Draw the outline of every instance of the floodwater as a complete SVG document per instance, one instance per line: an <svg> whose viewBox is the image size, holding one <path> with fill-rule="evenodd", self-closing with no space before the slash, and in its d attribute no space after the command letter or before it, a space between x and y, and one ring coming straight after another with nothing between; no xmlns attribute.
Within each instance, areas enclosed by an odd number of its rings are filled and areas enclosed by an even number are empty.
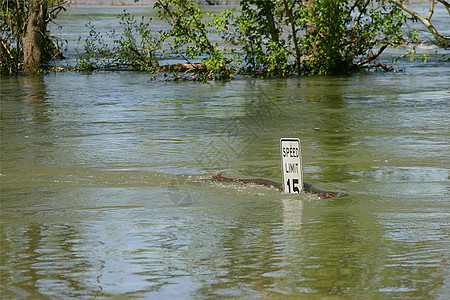
<svg viewBox="0 0 450 300"><path fill-rule="evenodd" d="M197 298L359 299L448 299L450 292L450 206L449 198L450 134L450 62L443 59L430 46L430 62L401 63L402 73L364 73L340 77L307 77L271 80L239 80L205 83L166 81L148 74L126 72L54 73L41 76L1 78L1 219L0 298L5 299L126 298L151 299ZM281 180L279 139L284 137L301 138L305 180L320 188L349 193L348 197L323 199L310 195L286 195L270 188L211 182L206 179L220 170L225 176Z"/></svg>

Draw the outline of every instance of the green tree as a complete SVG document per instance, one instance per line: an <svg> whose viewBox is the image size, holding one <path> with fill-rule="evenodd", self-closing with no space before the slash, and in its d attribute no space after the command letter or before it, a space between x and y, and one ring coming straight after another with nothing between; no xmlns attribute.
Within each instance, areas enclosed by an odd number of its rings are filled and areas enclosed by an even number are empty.
<svg viewBox="0 0 450 300"><path fill-rule="evenodd" d="M403 42L406 36L402 28L406 20L400 9L384 1L366 1L330 0L315 0L306 2L298 8L298 25L305 29L306 34L302 42L305 55L304 59L306 71L315 74L325 74L347 73L360 68L376 59L389 45L396 46Z"/></svg>
<svg viewBox="0 0 450 300"><path fill-rule="evenodd" d="M14 74L21 70L26 73L32 73L40 70L43 63L47 62L56 56L62 56L51 40L47 31L47 25L63 7L63 0L24 0L20 1L6 0L2 0L0 9L1 51L0 68L1 74Z"/></svg>
<svg viewBox="0 0 450 300"><path fill-rule="evenodd" d="M244 53L242 58L247 72L262 72L267 75L283 76L295 71L299 74L305 73L326 75L352 72L364 67L379 57L387 47L399 45L407 37L402 28L407 18L397 6L382 0L375 1L367 0L350 1L346 0L307 0L301 1L269 0L262 1L250 0L242 0L241 5L241 10L233 23L233 30L228 33L228 40L241 45Z"/></svg>

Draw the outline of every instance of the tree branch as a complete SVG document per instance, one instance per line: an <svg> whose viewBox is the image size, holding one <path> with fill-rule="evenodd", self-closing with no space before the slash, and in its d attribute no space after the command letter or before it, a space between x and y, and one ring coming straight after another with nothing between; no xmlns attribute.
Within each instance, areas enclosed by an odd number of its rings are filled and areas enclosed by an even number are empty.
<svg viewBox="0 0 450 300"><path fill-rule="evenodd" d="M2 46L7 54L8 54L10 59L13 60L14 60L14 58L6 42L7 41L4 41L2 37L0 37L0 41Z"/></svg>
<svg viewBox="0 0 450 300"><path fill-rule="evenodd" d="M393 60L393 64L392 62L391 66L392 67L396 64L398 60L406 56L411 55L416 51L414 50L412 50L408 52L401 55Z"/></svg>
<svg viewBox="0 0 450 300"><path fill-rule="evenodd" d="M446 48L450 46L450 39L440 35L433 25L431 23L429 19L423 17L419 14L407 6L400 0L390 0L391 2L403 10L419 20L428 30L434 37L437 43L440 47ZM439 1L445 5L446 1L442 0ZM430 3L430 9L433 7ZM434 0L430 0L430 2L434 2ZM429 12L430 19L432 14L431 12L431 16Z"/></svg>
<svg viewBox="0 0 450 300"><path fill-rule="evenodd" d="M430 0L430 5L428 14L426 18L429 21L431 21L431 18L433 14L434 10L434 2L435 2L434 0Z"/></svg>
<svg viewBox="0 0 450 300"><path fill-rule="evenodd" d="M374 60L379 57L382 53L391 43L385 43L378 51L378 52L362 61L357 63L356 66L359 67Z"/></svg>
<svg viewBox="0 0 450 300"><path fill-rule="evenodd" d="M450 14L450 3L444 0L436 0L439 2L443 4L446 8L449 14Z"/></svg>

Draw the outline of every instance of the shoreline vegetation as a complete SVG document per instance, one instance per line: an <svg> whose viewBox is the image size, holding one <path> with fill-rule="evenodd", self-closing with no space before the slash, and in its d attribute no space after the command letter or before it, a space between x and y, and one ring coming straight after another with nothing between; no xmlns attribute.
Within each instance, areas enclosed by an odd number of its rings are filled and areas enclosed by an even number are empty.
<svg viewBox="0 0 450 300"><path fill-rule="evenodd" d="M238 76L272 78L305 75L331 75L348 74L363 70L376 70L393 71L398 59L409 57L412 61L416 55L416 46L420 43L418 30L409 30L407 24L414 20L395 1L305 0L298 2L279 0L255 1L202 0L198 1L173 0L75 0L69 3L75 5L96 5L119 6L150 5L156 10L166 29L155 28L151 18L139 18L125 11L119 17L119 26L105 33L100 31L90 22L85 25L89 35L83 40L78 39L85 49L78 54L78 59L74 65L63 62L63 54L47 29L47 25L68 4L63 0L31 0L29 9L7 0L8 7L1 10L1 27L2 74L30 74L50 69L60 71L68 70L89 72L98 70L117 71L134 71L171 73L174 80L185 79L203 81L234 78ZM401 48L406 50L389 63L380 60L381 54L388 48ZM203 4L238 4L226 6L220 13L204 12ZM447 48L449 39L436 34L435 38L440 47ZM434 6L430 6L430 12L425 22L431 19ZM166 64L168 60L176 61L176 64ZM439 0L443 5L449 5L445 0ZM38 32L48 32L44 37Z"/></svg>
<svg viewBox="0 0 450 300"><path fill-rule="evenodd" d="M67 2L71 5L83 5L116 6L153 6L158 0L140 0L136 2L135 0L72 0ZM242 1L238 0L201 0L196 2L201 5L237 5ZM406 0L403 2L412 4L425 3L430 2L427 0Z"/></svg>

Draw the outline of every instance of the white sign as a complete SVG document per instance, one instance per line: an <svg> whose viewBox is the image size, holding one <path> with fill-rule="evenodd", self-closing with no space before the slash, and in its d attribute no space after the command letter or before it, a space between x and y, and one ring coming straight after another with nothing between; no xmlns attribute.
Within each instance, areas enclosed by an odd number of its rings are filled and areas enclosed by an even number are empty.
<svg viewBox="0 0 450 300"><path fill-rule="evenodd" d="M282 168L283 180L282 185L285 193L300 193L303 188L303 175L302 168L301 155L300 140L297 138L283 138L280 140L281 148Z"/></svg>

